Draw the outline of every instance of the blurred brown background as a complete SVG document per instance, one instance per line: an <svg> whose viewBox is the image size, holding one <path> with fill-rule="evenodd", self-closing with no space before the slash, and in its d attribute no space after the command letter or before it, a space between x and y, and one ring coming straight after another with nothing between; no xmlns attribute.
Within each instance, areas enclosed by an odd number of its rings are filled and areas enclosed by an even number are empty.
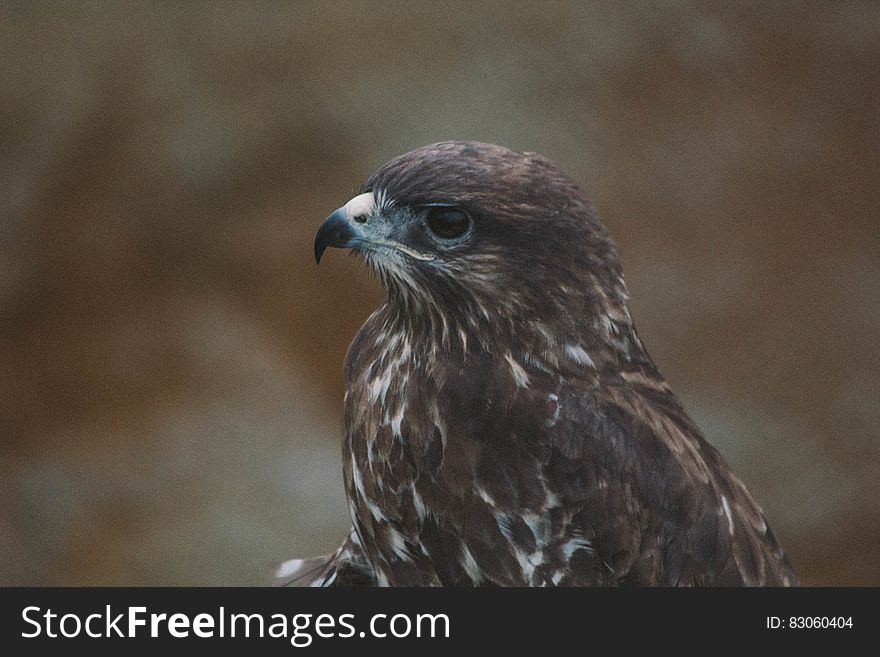
<svg viewBox="0 0 880 657"><path fill-rule="evenodd" d="M349 339L382 297L378 284L337 251L318 270L312 258L312 237L323 217L348 199L371 171L394 155L433 141L465 137L541 152L554 159L587 189L623 250L635 316L646 344L699 423L763 505L806 584L880 584L880 354L880 29L878 3L755 3L733 10L682 1L611 10L612 4L331 3L0 4L0 584L238 584L261 581L269 563L333 549L348 527L340 474L342 362Z"/></svg>

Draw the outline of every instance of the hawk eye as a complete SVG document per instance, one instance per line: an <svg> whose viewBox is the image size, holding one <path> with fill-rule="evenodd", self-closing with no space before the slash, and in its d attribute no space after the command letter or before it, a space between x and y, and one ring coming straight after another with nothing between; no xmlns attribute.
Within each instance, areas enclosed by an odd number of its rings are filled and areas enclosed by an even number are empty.
<svg viewBox="0 0 880 657"><path fill-rule="evenodd" d="M468 229L470 225L470 218L464 211L454 207L442 206L428 207L426 218L426 222L429 228L436 236L446 239L453 239L462 236Z"/></svg>

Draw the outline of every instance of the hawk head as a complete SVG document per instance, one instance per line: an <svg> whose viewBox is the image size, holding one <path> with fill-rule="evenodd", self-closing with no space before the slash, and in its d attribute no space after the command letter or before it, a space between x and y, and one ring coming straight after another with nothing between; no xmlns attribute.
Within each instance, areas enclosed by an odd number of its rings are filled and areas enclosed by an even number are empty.
<svg viewBox="0 0 880 657"><path fill-rule="evenodd" d="M370 177L359 194L327 218L315 238L315 256L318 261L328 246L355 249L380 276L388 292L388 302L405 310L410 317L438 315L442 325L519 331L541 317L542 326L553 324L555 332L582 334L589 323L608 323L608 318L629 319L618 251L585 194L555 164L540 155L477 142L453 141L425 146L389 161Z"/></svg>

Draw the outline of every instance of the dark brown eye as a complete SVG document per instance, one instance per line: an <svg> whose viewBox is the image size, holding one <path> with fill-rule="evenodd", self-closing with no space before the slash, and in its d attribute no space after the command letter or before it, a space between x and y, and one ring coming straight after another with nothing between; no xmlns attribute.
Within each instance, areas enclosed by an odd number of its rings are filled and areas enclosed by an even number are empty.
<svg viewBox="0 0 880 657"><path fill-rule="evenodd" d="M468 229L470 225L470 218L465 212L457 208L451 207L438 206L429 208L427 212L426 222L430 230L437 236L446 239L453 239L462 236Z"/></svg>

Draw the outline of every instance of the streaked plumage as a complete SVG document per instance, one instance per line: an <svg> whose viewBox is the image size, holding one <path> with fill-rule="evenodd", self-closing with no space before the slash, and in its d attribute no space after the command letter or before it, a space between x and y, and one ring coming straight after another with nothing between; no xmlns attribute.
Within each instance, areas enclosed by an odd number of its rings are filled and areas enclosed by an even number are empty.
<svg viewBox="0 0 880 657"><path fill-rule="evenodd" d="M389 161L366 182L361 194L326 220L316 240L316 257L328 246L354 248L377 273L387 289L387 300L365 323L351 345L346 363L344 466L346 487L354 528L344 546L332 556L286 563L277 573L284 582L309 585L792 585L798 580L758 506L691 420L641 344L631 319L618 251L583 192L550 161L540 156L473 142L446 142L422 148Z"/></svg>

